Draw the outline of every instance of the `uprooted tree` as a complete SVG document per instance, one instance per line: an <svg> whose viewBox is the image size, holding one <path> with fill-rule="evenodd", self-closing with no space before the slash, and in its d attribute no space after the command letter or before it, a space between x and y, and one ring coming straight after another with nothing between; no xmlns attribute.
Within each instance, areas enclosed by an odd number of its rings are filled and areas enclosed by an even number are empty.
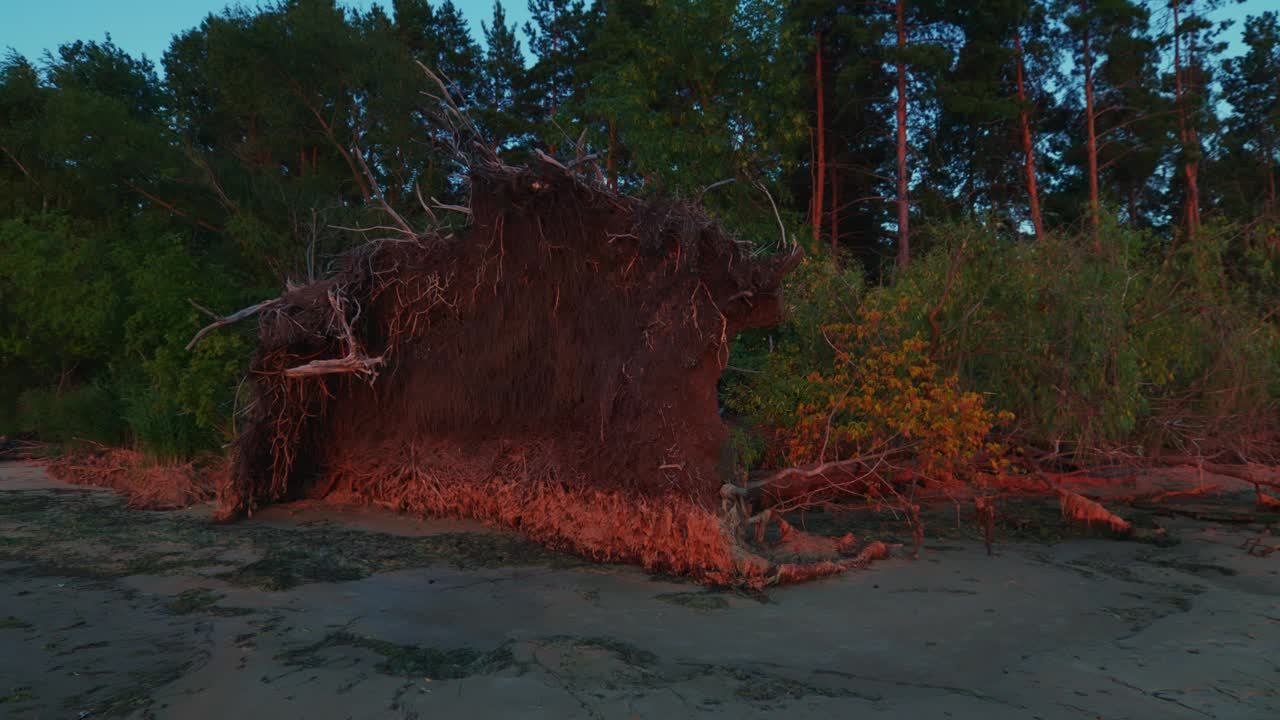
<svg viewBox="0 0 1280 720"><path fill-rule="evenodd" d="M665 198L643 200L610 191L587 155L562 163L540 153L528 166L507 166L479 140L465 115L446 102L447 117L461 139L458 154L471 199L467 207L421 204L427 212L462 213L464 229L414 229L379 196L391 237L371 241L343 256L330 276L219 320L200 333L256 314L260 339L251 365L252 393L220 511L228 520L269 502L302 496L358 500L432 514L475 518L517 529L533 539L599 559L635 562L653 570L690 574L711 582L754 586L831 573L884 554L879 542L859 549L851 540L807 544L806 563L773 562L748 549L745 531L753 512L749 488L734 484L727 430L719 415L717 384L736 332L778 322L780 281L800 256L785 246L768 258L754 255L691 202Z"/></svg>
<svg viewBox="0 0 1280 720"><path fill-rule="evenodd" d="M384 198L358 147L353 154L389 224L369 229L384 234L341 256L330 275L215 321L191 341L222 325L257 316L260 339L250 369L252 395L236 445L219 515L230 520L266 503L305 496L382 504L399 510L480 519L599 560L634 562L650 570L687 574L712 583L755 587L828 575L887 555L884 543L813 537L792 529L782 515L807 508L888 509L907 519L920 545L922 505L971 501L990 542L997 498L1009 494L1056 495L1067 517L1129 533L1130 524L1072 488L1092 480L1045 472L1038 467L1010 474L999 446L986 442L995 416L938 371L918 337L868 351L861 336L886 334L871 314L823 332L839 361L829 374L809 377L818 398L805 404L790 434L792 468L739 475L720 414L717 387L735 333L781 320L780 283L800 258L784 237L778 252L767 256L729 235L692 200L626 197L610 188L589 155L562 162L538 152L526 166L507 165L487 146L441 84L444 112L469 200L464 207L417 200L428 217L447 212L462 220L415 229ZM1262 479L1249 477L1263 504Z"/></svg>

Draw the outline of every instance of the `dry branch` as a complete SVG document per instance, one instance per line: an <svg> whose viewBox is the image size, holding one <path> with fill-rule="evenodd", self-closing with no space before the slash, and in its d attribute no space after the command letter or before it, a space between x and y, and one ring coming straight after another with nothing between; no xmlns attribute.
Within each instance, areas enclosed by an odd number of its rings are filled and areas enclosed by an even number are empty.
<svg viewBox="0 0 1280 720"><path fill-rule="evenodd" d="M383 356L369 357L359 350L359 346L345 312L345 303L333 288L326 293L335 318L341 328L343 341L347 351L343 357L309 362L303 365L286 369L283 375L294 378L341 373L353 373L366 376L372 383L376 378L378 373L377 368L385 362ZM356 318L358 319L360 312L357 306Z"/></svg>
<svg viewBox="0 0 1280 720"><path fill-rule="evenodd" d="M837 489L845 483L833 479L831 475L842 474L864 477L876 471L877 466L889 456L890 451L804 466L786 468L763 476L757 475L755 479L744 485L724 484L721 489L721 496L727 498L743 498L750 501L756 501L768 497L778 500L802 496L829 489ZM854 473L860 468L862 473Z"/></svg>
<svg viewBox="0 0 1280 720"><path fill-rule="evenodd" d="M1168 465L1176 465L1196 467L1209 473L1243 480L1254 485L1260 496L1262 487L1280 489L1280 469L1255 463L1231 464L1207 461L1202 457L1178 455L1160 455L1155 458L1156 462Z"/></svg>
<svg viewBox="0 0 1280 720"><path fill-rule="evenodd" d="M373 196L379 206L398 226L394 229L416 239L419 235L387 201L376 179L365 160L364 155L358 143L354 147L359 167L372 189Z"/></svg>
<svg viewBox="0 0 1280 720"><path fill-rule="evenodd" d="M283 304L283 298L274 298L245 308L230 315L219 319L198 331L186 347L188 351L192 350L199 341L210 332L218 328L234 323L263 311ZM197 305L197 308L207 313L208 311Z"/></svg>
<svg viewBox="0 0 1280 720"><path fill-rule="evenodd" d="M457 212L470 216L472 213L469 208L463 206L441 203L432 196L432 202L435 203L435 207L439 209Z"/></svg>
<svg viewBox="0 0 1280 720"><path fill-rule="evenodd" d="M293 378L342 373L353 373L376 377L377 373L376 368L383 364L383 357L370 358L362 355L349 355L340 358L312 361L303 365L287 369L283 373L288 377Z"/></svg>

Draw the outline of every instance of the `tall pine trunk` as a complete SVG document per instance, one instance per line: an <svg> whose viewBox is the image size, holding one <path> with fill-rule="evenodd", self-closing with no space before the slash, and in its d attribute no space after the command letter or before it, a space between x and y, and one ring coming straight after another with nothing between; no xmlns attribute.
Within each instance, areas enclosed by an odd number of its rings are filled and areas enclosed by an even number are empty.
<svg viewBox="0 0 1280 720"><path fill-rule="evenodd" d="M1175 77L1175 102L1178 116L1180 136L1184 156L1194 148L1198 151L1198 136L1193 124L1188 119L1185 104L1185 94L1181 50L1180 3L1175 0L1172 5ZM1198 161L1189 157L1184 157L1183 170L1187 185L1186 208L1187 238L1194 238L1200 226L1198 176Z"/></svg>
<svg viewBox="0 0 1280 720"><path fill-rule="evenodd" d="M1020 109L1020 117L1025 159L1025 168L1031 218L1036 239L1042 237L1044 231L1038 194L1033 136L1031 131L1027 98L1024 81L1024 60L1021 42L1021 30L1015 29L1014 44L1016 63L1016 81L1017 97Z"/></svg>
<svg viewBox="0 0 1280 720"><path fill-rule="evenodd" d="M822 36L821 30L816 30L815 74L817 129L815 167L815 177L813 190L812 211L813 239L815 248L819 247L824 207L825 161L825 117L823 71Z"/></svg>
<svg viewBox="0 0 1280 720"><path fill-rule="evenodd" d="M896 16L898 57L896 65L897 73L897 107L896 111L897 125L897 192L898 238L897 265L899 269L907 268L910 257L909 228L909 209L907 163L907 86L906 67L904 55L906 46L906 30L904 12L904 0L896 0L895 5Z"/></svg>
<svg viewBox="0 0 1280 720"><path fill-rule="evenodd" d="M831 186L830 219L830 249L833 264L838 264L839 224L838 167L833 163L831 170L831 176L830 180Z"/></svg>
<svg viewBox="0 0 1280 720"><path fill-rule="evenodd" d="M1274 155L1274 139L1265 133L1260 140L1260 164L1265 174L1267 189L1262 208L1261 217L1269 221L1275 220L1280 212L1280 205L1278 201L1276 174L1276 167L1273 161Z"/></svg>
<svg viewBox="0 0 1280 720"><path fill-rule="evenodd" d="M1100 206L1099 191L1097 139L1095 123L1094 90L1093 81L1094 59L1092 53L1092 45L1091 30L1088 26L1088 0L1082 0L1081 7L1086 19L1086 25L1083 38L1083 54L1084 88L1086 112L1089 201L1089 226L1092 239L1092 245L1095 252L1101 252L1101 242L1099 236Z"/></svg>
<svg viewBox="0 0 1280 720"><path fill-rule="evenodd" d="M608 144L606 160L606 170L608 181L608 185L611 191L617 192L617 176L615 160L615 156L616 134L614 121L610 120L608 124Z"/></svg>

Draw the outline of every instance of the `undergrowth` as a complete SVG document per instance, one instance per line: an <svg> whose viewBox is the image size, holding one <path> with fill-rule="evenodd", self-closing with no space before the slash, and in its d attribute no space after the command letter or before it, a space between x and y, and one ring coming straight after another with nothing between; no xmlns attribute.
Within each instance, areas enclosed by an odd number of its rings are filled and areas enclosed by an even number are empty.
<svg viewBox="0 0 1280 720"><path fill-rule="evenodd" d="M810 258L790 277L786 288L789 317L779 328L741 338L723 384L725 403L735 421L734 441L740 463L766 466L835 460L894 443L910 447L922 465L946 472L973 458L985 463L1003 450L1070 456L1081 462L1116 457L1155 457L1166 452L1226 452L1259 462L1275 460L1280 429L1280 323L1275 311L1280 280L1280 253L1232 227L1207 227L1195 242L1173 241L1110 223L1101 229L1103 250L1096 254L1085 237L1052 234L1037 240L1011 240L976 222L926 228L929 251L889 285L872 285L855 271L835 269L827 258Z"/></svg>

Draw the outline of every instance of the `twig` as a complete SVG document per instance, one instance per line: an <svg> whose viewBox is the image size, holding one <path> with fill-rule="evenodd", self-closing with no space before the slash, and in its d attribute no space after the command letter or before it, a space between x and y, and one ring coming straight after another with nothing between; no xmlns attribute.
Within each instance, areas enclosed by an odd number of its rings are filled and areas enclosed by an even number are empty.
<svg viewBox="0 0 1280 720"><path fill-rule="evenodd" d="M264 310L278 306L284 302L284 298L274 298L254 305L247 307L228 316L220 318L213 323L201 329L186 346L186 350L190 351L205 335L216 329L233 323L256 314Z"/></svg>
<svg viewBox="0 0 1280 720"><path fill-rule="evenodd" d="M372 383L378 375L376 368L384 363L384 358L380 356L371 358L361 353L349 321L346 318L345 309L335 290L330 289L327 294L335 319L340 323L347 352L343 357L332 359L312 361L304 365L286 369L284 375L291 378L350 372L367 376ZM357 305L355 319L359 319L360 311Z"/></svg>
<svg viewBox="0 0 1280 720"><path fill-rule="evenodd" d="M780 230L782 247L789 247L790 243L788 241L784 224L780 216L777 206L769 192L762 182L757 181L756 185L766 196L769 201Z"/></svg>
<svg viewBox="0 0 1280 720"><path fill-rule="evenodd" d="M541 160L567 173L568 169L567 167L539 149L535 149L535 155Z"/></svg>
<svg viewBox="0 0 1280 720"><path fill-rule="evenodd" d="M789 488L789 482L797 480L809 480L816 477L822 477L836 471L845 471L855 467L884 459L897 449L882 452L807 466L786 468L744 485L724 484L721 489L722 497L751 497L759 495L763 490L771 488Z"/></svg>
<svg viewBox="0 0 1280 720"><path fill-rule="evenodd" d="M432 201L435 205L436 208L457 212L470 216L473 212L468 208L463 206L447 204L439 202L436 198L432 197Z"/></svg>
<svg viewBox="0 0 1280 720"><path fill-rule="evenodd" d="M696 196L696 201L700 202L705 194L714 189L731 184L736 183L736 178L728 178L713 183L703 188Z"/></svg>
<svg viewBox="0 0 1280 720"><path fill-rule="evenodd" d="M368 166L358 142L354 143L355 156L361 170L368 181L374 197L383 211L392 218L398 227L394 229L415 238L419 235L388 203L376 179Z"/></svg>

